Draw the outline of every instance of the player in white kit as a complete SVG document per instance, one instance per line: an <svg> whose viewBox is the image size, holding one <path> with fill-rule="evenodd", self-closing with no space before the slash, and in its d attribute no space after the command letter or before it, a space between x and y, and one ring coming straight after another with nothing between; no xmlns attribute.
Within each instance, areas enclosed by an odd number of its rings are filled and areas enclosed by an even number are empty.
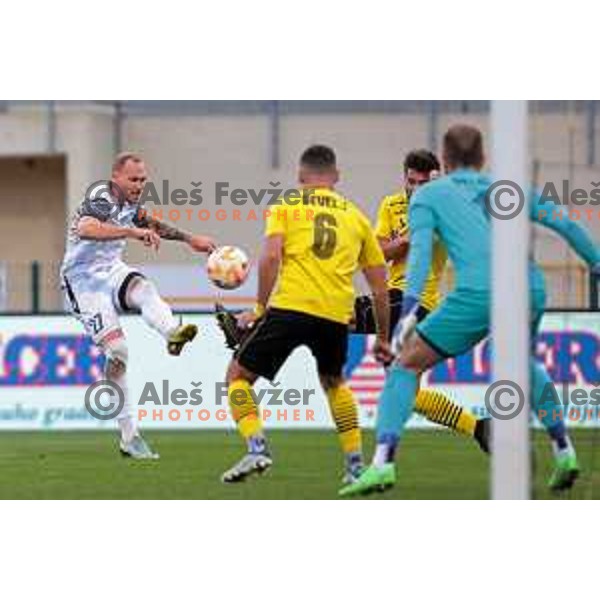
<svg viewBox="0 0 600 600"><path fill-rule="evenodd" d="M153 284L138 271L130 268L121 260L127 239L139 240L146 246L158 249L161 239L185 242L193 251L209 253L216 246L211 238L187 233L165 223L145 216L139 205L139 200L147 178L146 168L141 157L133 153L124 153L117 156L113 164L111 180L90 191L73 216L68 232L67 246L61 270L63 288L73 313L83 324L87 332L106 355L105 377L124 392L124 406L116 418L120 433L120 450L125 455L140 459L155 459L159 456L152 451L139 432L128 397L127 379L128 349L118 316L120 312L140 311L144 321L166 340L169 354L177 356L186 344L194 339L197 333L197 326L180 324Z"/></svg>

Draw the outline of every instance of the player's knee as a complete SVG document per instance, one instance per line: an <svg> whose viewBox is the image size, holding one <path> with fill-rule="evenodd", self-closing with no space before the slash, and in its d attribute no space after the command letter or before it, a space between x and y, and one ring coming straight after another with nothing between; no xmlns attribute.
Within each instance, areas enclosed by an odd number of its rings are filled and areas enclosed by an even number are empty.
<svg viewBox="0 0 600 600"><path fill-rule="evenodd" d="M439 359L438 355L421 339L417 333L413 333L409 338L401 350L398 360L401 366L408 370L413 371L419 375L433 366Z"/></svg>
<svg viewBox="0 0 600 600"><path fill-rule="evenodd" d="M107 360L106 365L106 376L109 378L113 378L121 376L126 372L128 361L128 348L126 343L124 337L121 337L108 343L105 348L105 352Z"/></svg>
<svg viewBox="0 0 600 600"><path fill-rule="evenodd" d="M156 288L152 282L145 277L138 275L133 277L129 285L129 291L138 290L146 292L152 292L156 291Z"/></svg>
<svg viewBox="0 0 600 600"><path fill-rule="evenodd" d="M414 336L411 336L402 349L399 356L398 361L403 368L413 371L419 374L423 371L424 367L422 363L422 358L419 351L418 345Z"/></svg>
<svg viewBox="0 0 600 600"><path fill-rule="evenodd" d="M323 389L327 392L342 385L345 381L341 375L330 375L320 374L319 377Z"/></svg>
<svg viewBox="0 0 600 600"><path fill-rule="evenodd" d="M247 381L252 384L256 381L257 377L254 373L245 368L234 358L230 363L227 370L226 377L226 383L228 386L234 381L239 380L243 380Z"/></svg>
<svg viewBox="0 0 600 600"><path fill-rule="evenodd" d="M141 276L137 276L132 279L127 288L126 293L128 304L134 308L140 309L142 304L148 299L158 295L158 291L152 282Z"/></svg>
<svg viewBox="0 0 600 600"><path fill-rule="evenodd" d="M230 386L231 382L241 377L241 369L239 363L234 359L229 362L226 374L226 384Z"/></svg>

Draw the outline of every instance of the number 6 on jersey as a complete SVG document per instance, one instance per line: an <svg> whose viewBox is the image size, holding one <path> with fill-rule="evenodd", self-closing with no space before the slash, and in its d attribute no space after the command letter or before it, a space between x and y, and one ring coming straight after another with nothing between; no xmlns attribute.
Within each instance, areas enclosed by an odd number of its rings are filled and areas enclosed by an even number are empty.
<svg viewBox="0 0 600 600"><path fill-rule="evenodd" d="M322 259L327 259L332 257L337 243L337 221L334 215L325 213L317 214L314 220L314 236L312 249L317 258Z"/></svg>

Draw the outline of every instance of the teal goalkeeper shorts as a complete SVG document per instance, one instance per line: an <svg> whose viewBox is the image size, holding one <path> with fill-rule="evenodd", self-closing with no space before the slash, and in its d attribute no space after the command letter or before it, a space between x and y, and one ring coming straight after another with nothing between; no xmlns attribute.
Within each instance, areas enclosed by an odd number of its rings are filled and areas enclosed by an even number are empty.
<svg viewBox="0 0 600 600"><path fill-rule="evenodd" d="M416 327L416 331L423 340L439 354L444 357L450 357L460 355L473 347L490 333L491 307L491 296L489 292L456 289L447 296L437 309L432 312ZM543 314L545 302L544 289L537 289L532 292L531 301L531 316L532 336L536 334ZM510 303L507 303L507 311L511 310Z"/></svg>

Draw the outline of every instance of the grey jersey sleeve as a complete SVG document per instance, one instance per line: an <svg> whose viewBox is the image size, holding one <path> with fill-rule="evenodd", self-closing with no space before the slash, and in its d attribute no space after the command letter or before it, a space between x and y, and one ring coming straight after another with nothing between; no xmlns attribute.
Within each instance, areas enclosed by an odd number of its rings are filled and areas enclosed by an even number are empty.
<svg viewBox="0 0 600 600"><path fill-rule="evenodd" d="M80 217L92 217L102 222L106 221L111 217L115 210L115 204L109 199L101 196L96 198L86 198L82 204L80 212Z"/></svg>

